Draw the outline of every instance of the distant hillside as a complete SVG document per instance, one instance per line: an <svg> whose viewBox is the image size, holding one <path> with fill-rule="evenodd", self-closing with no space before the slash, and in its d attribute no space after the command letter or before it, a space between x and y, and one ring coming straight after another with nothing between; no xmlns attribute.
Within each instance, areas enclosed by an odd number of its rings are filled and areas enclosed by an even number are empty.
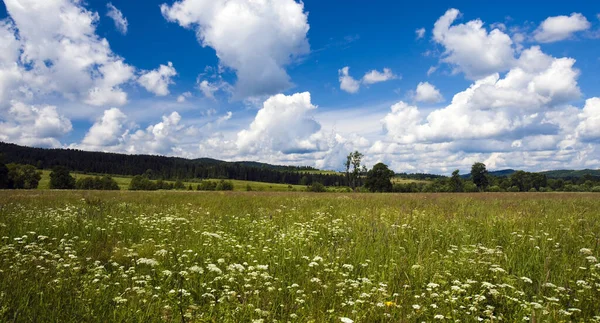
<svg viewBox="0 0 600 323"><path fill-rule="evenodd" d="M600 177L600 170L586 169L582 170L555 170L539 172L541 174L543 174L550 178L560 179L558 178L566 179L578 179L583 177L587 175L595 177ZM488 174L492 176L499 177L507 177L511 175L517 171L513 169L503 169L505 170L490 171ZM466 179L470 177L470 174L465 174L461 176L461 177Z"/></svg>
<svg viewBox="0 0 600 323"><path fill-rule="evenodd" d="M586 175L597 177L600 177L600 170L586 169L582 170L556 170L540 172L550 178L560 178L564 179L575 178L580 178Z"/></svg>
<svg viewBox="0 0 600 323"><path fill-rule="evenodd" d="M310 167L283 166L254 162L229 162L208 158L190 159L151 155L132 155L112 153L86 151L71 149L48 149L27 147L14 144L0 142L0 152L4 163L10 163L29 164L41 169L50 169L56 166L64 166L72 170L86 173L124 175L138 175L145 174L152 179L162 179L166 180L214 178L233 179L274 183L297 184L309 184L316 181L328 186L346 185L346 177L338 174L328 174L314 173L315 169Z"/></svg>

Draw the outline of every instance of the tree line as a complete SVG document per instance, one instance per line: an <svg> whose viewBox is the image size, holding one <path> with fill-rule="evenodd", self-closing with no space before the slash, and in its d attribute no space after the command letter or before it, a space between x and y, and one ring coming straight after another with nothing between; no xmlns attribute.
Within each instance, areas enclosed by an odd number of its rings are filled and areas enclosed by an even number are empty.
<svg viewBox="0 0 600 323"><path fill-rule="evenodd" d="M139 175L144 175L151 180L167 180L206 179L210 178L223 179L232 179L298 185L310 185L314 182L318 182L326 186L344 186L348 185L346 177L340 174L324 174L312 172L315 168L303 166L279 166L253 162L227 162L206 158L193 160L175 157L171 157L147 155L131 155L111 153L82 151L73 149L48 149L27 147L0 142L0 150L3 154L5 163L28 164L38 169L52 169L57 166L62 166L74 171L93 174L107 174L132 176Z"/></svg>

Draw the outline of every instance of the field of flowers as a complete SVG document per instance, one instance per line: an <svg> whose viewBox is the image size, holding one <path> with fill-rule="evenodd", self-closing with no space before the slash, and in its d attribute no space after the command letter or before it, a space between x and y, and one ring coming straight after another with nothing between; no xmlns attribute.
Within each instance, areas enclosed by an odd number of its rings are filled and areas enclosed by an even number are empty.
<svg viewBox="0 0 600 323"><path fill-rule="evenodd" d="M67 192L39 191L0 191L0 322L481 322L600 322L600 200L597 194L422 194L414 195L227 192Z"/></svg>

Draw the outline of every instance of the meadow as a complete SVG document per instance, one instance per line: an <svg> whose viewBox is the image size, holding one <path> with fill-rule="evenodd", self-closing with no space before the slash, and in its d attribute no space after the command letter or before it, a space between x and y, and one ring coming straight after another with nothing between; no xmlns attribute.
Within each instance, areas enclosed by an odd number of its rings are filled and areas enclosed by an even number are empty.
<svg viewBox="0 0 600 323"><path fill-rule="evenodd" d="M600 248L600 199L592 193L378 194L159 191L153 192L115 191L111 192L34 190L30 191L0 191L0 322L412 322L600 322Z"/></svg>
<svg viewBox="0 0 600 323"><path fill-rule="evenodd" d="M306 189L306 186L300 185L294 185L275 183L269 183L253 181L237 180L231 180L226 180L232 183L235 191L247 191L248 187L255 191L285 192L293 190L302 191ZM132 177L132 176L109 175L117 182L120 190L128 190ZM42 170L42 175L37 189L49 189L50 185L50 170ZM104 174L98 175L71 172L72 176L77 179L89 177L101 176ZM187 189L188 185L192 185L194 191L200 182L198 179L197 181L184 181L183 183ZM206 180L218 182L221 179L208 179ZM165 181L165 182L174 184L176 181Z"/></svg>

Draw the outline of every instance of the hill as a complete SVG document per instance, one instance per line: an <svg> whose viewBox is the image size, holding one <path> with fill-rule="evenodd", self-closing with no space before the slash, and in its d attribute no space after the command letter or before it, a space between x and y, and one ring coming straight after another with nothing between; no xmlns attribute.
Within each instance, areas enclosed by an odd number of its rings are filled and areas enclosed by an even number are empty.
<svg viewBox="0 0 600 323"><path fill-rule="evenodd" d="M346 178L340 174L321 173L310 167L283 166L254 162L228 162L209 158L191 159L151 155L134 155L100 152L95 152L72 149L53 149L35 148L0 142L0 152L4 163L16 163L33 165L40 169L50 169L56 166L64 166L73 171L95 174L107 174L131 176L145 174L152 179L174 180L179 179L203 179L210 178L239 180L297 185L301 183L308 184L319 182L327 186L335 186L346 185Z"/></svg>

